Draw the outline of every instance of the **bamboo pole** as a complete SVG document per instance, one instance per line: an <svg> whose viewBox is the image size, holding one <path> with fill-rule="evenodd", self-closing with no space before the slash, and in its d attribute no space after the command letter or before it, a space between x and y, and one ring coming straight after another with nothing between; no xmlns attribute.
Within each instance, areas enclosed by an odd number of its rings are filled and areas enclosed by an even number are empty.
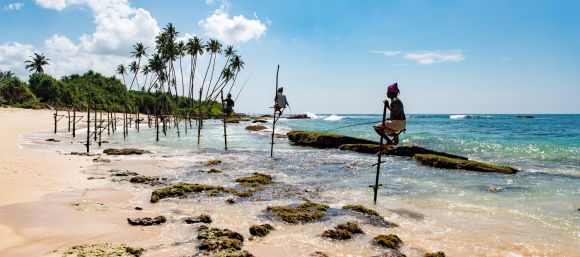
<svg viewBox="0 0 580 257"><path fill-rule="evenodd" d="M271 158L273 158L274 139L275 137L275 125L277 120L276 117L276 108L274 108L274 113L272 129L271 142ZM276 78L276 83L275 96L275 100L276 102L278 87L278 82L279 68L279 64L277 67Z"/></svg>
<svg viewBox="0 0 580 257"><path fill-rule="evenodd" d="M376 174L375 184L373 188L374 192L374 196L373 200L375 205L376 205L378 189L379 185L379 178L380 172L381 158L383 154L383 141L384 139L381 135L379 147L378 160L376 164L377 167ZM384 126L384 123L386 118L387 102L384 102L384 107L381 126Z"/></svg>

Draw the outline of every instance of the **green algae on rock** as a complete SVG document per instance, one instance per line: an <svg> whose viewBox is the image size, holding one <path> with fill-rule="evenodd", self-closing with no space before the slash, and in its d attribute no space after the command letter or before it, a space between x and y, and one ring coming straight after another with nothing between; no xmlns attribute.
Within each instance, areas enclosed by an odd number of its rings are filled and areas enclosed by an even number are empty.
<svg viewBox="0 0 580 257"><path fill-rule="evenodd" d="M204 223L208 224L212 222L212 218L209 215L205 214L201 214L200 216L194 217L185 218L184 221L185 223L189 224L200 223Z"/></svg>
<svg viewBox="0 0 580 257"><path fill-rule="evenodd" d="M357 223L351 222L341 224L337 225L334 229L327 230L323 232L322 237L339 240L345 240L350 239L352 238L352 234L360 234L364 233Z"/></svg>
<svg viewBox="0 0 580 257"><path fill-rule="evenodd" d="M513 174L518 172L518 170L514 168L506 166L491 164L470 160L464 160L458 159L429 154L417 154L412 158L420 164L438 168L451 169L460 169L473 171L488 172L495 172L500 173Z"/></svg>
<svg viewBox="0 0 580 257"><path fill-rule="evenodd" d="M138 247L131 247L124 244L102 243L97 244L76 245L64 251L63 256L75 256L79 257L90 256L105 256L128 257L137 257L142 255L145 249Z"/></svg>
<svg viewBox="0 0 580 257"><path fill-rule="evenodd" d="M207 166L213 166L221 164L223 162L220 160L213 159L208 161L204 164Z"/></svg>
<svg viewBox="0 0 580 257"><path fill-rule="evenodd" d="M236 203L235 199L231 198L228 198L226 201L226 203L231 204L235 204Z"/></svg>
<svg viewBox="0 0 580 257"><path fill-rule="evenodd" d="M272 177L269 175L261 173L255 172L252 176L244 177L235 180L235 182L239 182L242 187L257 187L261 185L265 185L272 184L273 182Z"/></svg>
<svg viewBox="0 0 580 257"><path fill-rule="evenodd" d="M444 252L440 251L433 253L427 253L423 256L426 257L444 257L446 256Z"/></svg>
<svg viewBox="0 0 580 257"><path fill-rule="evenodd" d="M261 125L248 125L250 126L246 126L245 129L251 131L259 131L267 129L268 127Z"/></svg>
<svg viewBox="0 0 580 257"><path fill-rule="evenodd" d="M292 131L287 133L288 139L293 142L297 145L308 146L320 148L337 148L345 144L378 144L378 142L343 135L304 131Z"/></svg>
<svg viewBox="0 0 580 257"><path fill-rule="evenodd" d="M367 208L362 205L346 205L342 207L342 209L349 210L365 214L375 216L380 216L380 214L374 210Z"/></svg>
<svg viewBox="0 0 580 257"><path fill-rule="evenodd" d="M166 198L179 197L183 197L189 194L193 193L208 192L211 194L217 194L224 191L224 188L220 186L216 186L200 184L192 184L181 182L180 183L167 187L154 190L151 195L150 202L155 203L162 199Z"/></svg>
<svg viewBox="0 0 580 257"><path fill-rule="evenodd" d="M390 155L408 157L412 157L417 154L433 154L447 157L460 159L467 160L468 158L464 157L443 152L437 151L414 145L407 145L394 148L383 148L383 155ZM379 144L344 144L337 149L342 150L347 150L362 153L377 154L379 151Z"/></svg>
<svg viewBox="0 0 580 257"><path fill-rule="evenodd" d="M267 123L268 121L264 119L259 118L255 118L252 122L253 123Z"/></svg>
<svg viewBox="0 0 580 257"><path fill-rule="evenodd" d="M154 177L142 176L144 175L137 175L139 176L132 177L129 181L132 183L143 184L147 184L153 186L158 185L163 183L160 180L160 178Z"/></svg>
<svg viewBox="0 0 580 257"><path fill-rule="evenodd" d="M246 251L241 251L243 244L244 239L241 234L234 231L228 229L210 228L205 226L201 226L198 230L198 234L197 239L200 240L199 249L201 251L212 256L229 256L248 257L253 255Z"/></svg>
<svg viewBox="0 0 580 257"><path fill-rule="evenodd" d="M272 225L268 224L263 224L259 225L253 225L249 228L250 234L254 236L263 237L269 234L274 228Z"/></svg>
<svg viewBox="0 0 580 257"><path fill-rule="evenodd" d="M148 153L150 153L149 151L140 149L130 148L126 148L118 149L108 148L110 149L105 149L103 152L108 155L140 155Z"/></svg>
<svg viewBox="0 0 580 257"><path fill-rule="evenodd" d="M308 202L300 204L294 207L290 206L268 206L267 210L279 219L286 222L291 223L303 223L313 221L320 219L324 217L329 207L330 206L309 201Z"/></svg>
<svg viewBox="0 0 580 257"><path fill-rule="evenodd" d="M385 248L397 249L399 248L402 241L398 236L393 234L387 235L382 235L382 234L377 236L373 239L374 243L380 246L387 247Z"/></svg>

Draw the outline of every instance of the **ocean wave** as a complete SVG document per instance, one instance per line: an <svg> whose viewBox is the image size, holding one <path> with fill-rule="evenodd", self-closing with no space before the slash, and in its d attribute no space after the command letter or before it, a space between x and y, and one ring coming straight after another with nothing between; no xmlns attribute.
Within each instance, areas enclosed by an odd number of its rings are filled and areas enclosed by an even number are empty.
<svg viewBox="0 0 580 257"><path fill-rule="evenodd" d="M329 121L337 121L342 119L346 117L342 116L340 116L333 114L329 116L324 118L324 120Z"/></svg>
<svg viewBox="0 0 580 257"><path fill-rule="evenodd" d="M488 118L492 118L495 116L485 115L463 115L453 114L455 115L450 115L449 118L454 120L471 119L477 119Z"/></svg>
<svg viewBox="0 0 580 257"><path fill-rule="evenodd" d="M323 118L319 116L314 113L309 112L305 112L305 113L309 118L314 119L320 119Z"/></svg>

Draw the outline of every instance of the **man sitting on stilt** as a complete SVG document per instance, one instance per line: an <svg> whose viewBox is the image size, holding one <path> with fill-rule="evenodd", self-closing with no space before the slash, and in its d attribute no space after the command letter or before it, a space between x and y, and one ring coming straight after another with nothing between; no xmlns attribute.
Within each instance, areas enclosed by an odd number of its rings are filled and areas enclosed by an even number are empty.
<svg viewBox="0 0 580 257"><path fill-rule="evenodd" d="M233 99L232 101L232 95L228 93L227 97L224 101L226 104L225 108L223 110L227 117L228 117L233 113L234 101Z"/></svg>
<svg viewBox="0 0 580 257"><path fill-rule="evenodd" d="M393 146L399 144L399 134L405 130L406 124L406 118L404 113L404 109L402 101L398 97L400 92L398 88L398 84L396 83L389 86L387 92L387 97L391 99L390 106L388 100L384 100L385 103L390 111L390 118L384 121L379 123L373 127L376 132L387 141L387 146ZM390 139L389 136L393 136L393 140Z"/></svg>

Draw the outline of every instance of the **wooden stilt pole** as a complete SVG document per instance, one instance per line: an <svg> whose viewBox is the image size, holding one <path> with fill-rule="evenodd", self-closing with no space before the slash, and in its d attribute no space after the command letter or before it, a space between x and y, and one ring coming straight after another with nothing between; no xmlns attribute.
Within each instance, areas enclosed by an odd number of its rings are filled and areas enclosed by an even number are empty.
<svg viewBox="0 0 580 257"><path fill-rule="evenodd" d="M95 109L94 114L94 141L97 141L97 124L98 126L97 121L97 112Z"/></svg>
<svg viewBox="0 0 580 257"><path fill-rule="evenodd" d="M227 145L227 132L226 119L226 115L224 103L223 94L223 88L220 93L222 105L223 119L224 138L224 143L225 147L224 148L226 152L228 150Z"/></svg>
<svg viewBox="0 0 580 257"><path fill-rule="evenodd" d="M73 108L73 125L72 132L73 138L76 137L76 121L77 123L76 116L76 108Z"/></svg>
<svg viewBox="0 0 580 257"><path fill-rule="evenodd" d="M86 147L86 151L87 155L89 154L90 142L90 119L91 97L91 85L89 82L88 91L88 96L87 115L87 130Z"/></svg>
<svg viewBox="0 0 580 257"><path fill-rule="evenodd" d="M274 114L272 127L271 142L271 158L273 158L274 139L275 137L275 125L277 120L276 117L277 110L274 108ZM277 66L276 79L276 84L275 97L275 101L276 99L278 88L278 81L279 69L279 65Z"/></svg>
<svg viewBox="0 0 580 257"><path fill-rule="evenodd" d="M58 133L57 132L57 123L58 119L57 121L58 111L58 107L55 107L55 112L53 116L54 116L54 134Z"/></svg>
<svg viewBox="0 0 580 257"><path fill-rule="evenodd" d="M103 122L102 115L102 111L99 111L99 118L98 135L98 144L100 148L102 143L101 137L103 129L103 125L102 127Z"/></svg>
<svg viewBox="0 0 580 257"><path fill-rule="evenodd" d="M379 147L378 160L376 164L377 167L376 174L375 184L373 188L374 190L374 196L373 200L375 205L376 205L378 189L379 185L379 180L381 161L382 163L381 158L383 154L383 141L384 139L381 135ZM384 102L384 108L382 117L382 121L381 125L385 126L384 125L384 124L386 117L387 106L387 102Z"/></svg>
<svg viewBox="0 0 580 257"><path fill-rule="evenodd" d="M111 114L109 109L107 112L107 135L110 135L111 121L111 116L110 118Z"/></svg>
<svg viewBox="0 0 580 257"><path fill-rule="evenodd" d="M68 132L71 132L71 122L70 111L70 107L68 108L67 109L68 125Z"/></svg>

